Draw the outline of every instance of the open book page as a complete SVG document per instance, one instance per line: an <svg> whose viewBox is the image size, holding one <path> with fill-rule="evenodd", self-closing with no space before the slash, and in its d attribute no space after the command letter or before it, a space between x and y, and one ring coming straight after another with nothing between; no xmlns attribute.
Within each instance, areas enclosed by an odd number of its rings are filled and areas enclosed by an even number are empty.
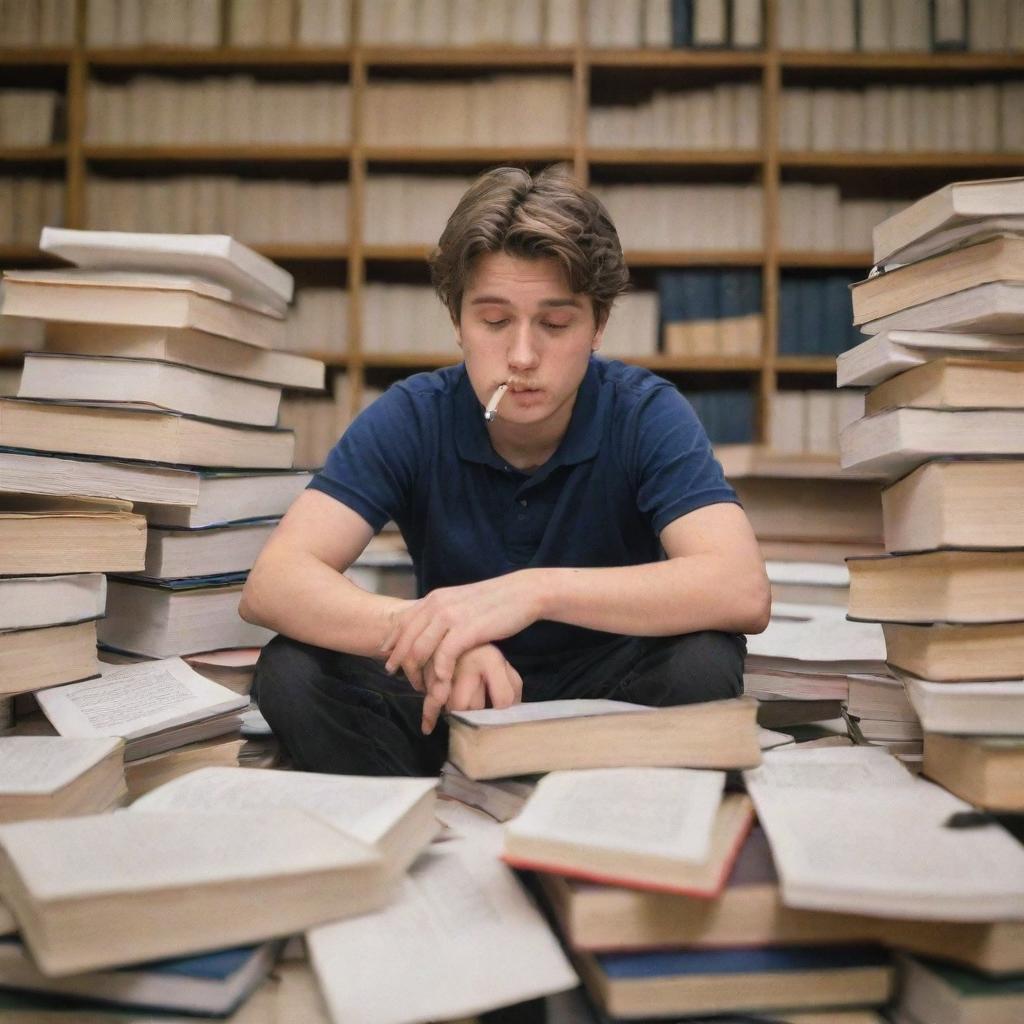
<svg viewBox="0 0 1024 1024"><path fill-rule="evenodd" d="M119 738L74 738L43 736L12 736L0 739L0 794L14 794L23 795L52 793L69 784L123 745Z"/></svg>
<svg viewBox="0 0 1024 1024"><path fill-rule="evenodd" d="M675 768L612 768L549 773L542 778L520 814L506 826L507 832L603 849L676 858L702 864L710 855L711 833L724 788L725 772Z"/></svg>
<svg viewBox="0 0 1024 1024"><path fill-rule="evenodd" d="M604 699L568 699L522 703L501 709L495 708L455 712L449 717L472 726L508 725L556 719L581 718L612 714L653 710L648 707L628 702Z"/></svg>
<svg viewBox="0 0 1024 1024"><path fill-rule="evenodd" d="M143 796L132 805L131 811L199 811L206 812L257 811L291 807L312 813L371 846L378 841L428 792L436 788L437 779L340 776L262 769L239 771L233 767L206 767L177 778Z"/></svg>
<svg viewBox="0 0 1024 1024"><path fill-rule="evenodd" d="M130 739L216 715L248 707L249 699L203 677L177 657L128 665L101 666L102 676L97 679L57 687L39 692L37 698L45 715L62 736L119 736Z"/></svg>
<svg viewBox="0 0 1024 1024"><path fill-rule="evenodd" d="M819 606L775 604L768 628L762 633L748 638L748 655L812 662L874 662L885 663L886 651L881 626L877 623L848 621L842 608L826 610Z"/></svg>
<svg viewBox="0 0 1024 1024"><path fill-rule="evenodd" d="M455 840L435 845L417 861L404 881L398 899L382 911L310 930L306 935L310 956L333 1021L366 1024L408 1024L458 1018L575 987L578 981L554 936L509 869L498 860L481 855L476 843Z"/></svg>
<svg viewBox="0 0 1024 1024"><path fill-rule="evenodd" d="M849 584L849 573L845 564L839 565L823 563L768 561L764 564L770 582L781 583L804 583L828 586L842 586Z"/></svg>
<svg viewBox="0 0 1024 1024"><path fill-rule="evenodd" d="M0 843L29 893L36 898L51 900L152 890L196 884L227 883L334 869L375 869L382 863L378 854L362 843L302 811L276 809L261 813L192 813L134 814L128 811L58 819L35 820L0 826Z"/></svg>
<svg viewBox="0 0 1024 1024"><path fill-rule="evenodd" d="M800 908L940 920L1003 920L1024 918L1024 848L998 824L953 829L946 824L953 813L971 810L969 805L924 779L915 778L884 750L868 747L770 751L761 766L743 774L770 843L787 905Z"/></svg>

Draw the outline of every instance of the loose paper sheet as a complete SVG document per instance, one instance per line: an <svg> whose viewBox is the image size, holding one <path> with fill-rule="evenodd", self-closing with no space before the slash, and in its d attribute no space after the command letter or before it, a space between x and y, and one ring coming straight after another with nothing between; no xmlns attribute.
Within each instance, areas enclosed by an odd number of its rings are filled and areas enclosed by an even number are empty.
<svg viewBox="0 0 1024 1024"><path fill-rule="evenodd" d="M493 857L481 856L477 844L457 840L435 845L417 861L404 881L399 898L384 910L312 930L306 934L310 955L333 1021L337 1024L410 1024L471 1016L486 1010L573 988L579 983L556 940L508 868Z"/></svg>
<svg viewBox="0 0 1024 1024"><path fill-rule="evenodd" d="M570 699L522 703L501 709L495 708L456 712L451 715L453 719L475 726L507 725L556 719L579 718L630 712L651 711L649 707L628 702L604 699Z"/></svg>
<svg viewBox="0 0 1024 1024"><path fill-rule="evenodd" d="M725 772L680 768L617 768L553 772L542 778L520 814L505 826L507 832L610 850L670 857L697 864L705 862L710 854L712 830L724 788Z"/></svg>
<svg viewBox="0 0 1024 1024"><path fill-rule="evenodd" d="M13 736L0 739L0 793L22 795L51 793L62 788L97 764L120 745L118 738L76 738L41 736Z"/></svg>
<svg viewBox="0 0 1024 1024"><path fill-rule="evenodd" d="M185 664L179 657L161 660L114 666L101 665L101 678L40 691L36 696L46 716L62 736L121 736L129 740L158 731L248 706L249 699L205 678Z"/></svg>
<svg viewBox="0 0 1024 1024"><path fill-rule="evenodd" d="M132 812L181 810L210 812L255 811L277 808L298 808L312 813L367 844L375 844L424 794L437 787L437 779L340 776L262 769L240 771L236 768L211 766L181 776L141 797L131 807Z"/></svg>
<svg viewBox="0 0 1024 1024"><path fill-rule="evenodd" d="M770 751L760 767L743 773L761 823L770 841L787 906L924 919L989 921L1024 918L1024 848L998 824L957 830L946 825L951 814L972 808L937 785L911 775L885 750L868 747Z"/></svg>

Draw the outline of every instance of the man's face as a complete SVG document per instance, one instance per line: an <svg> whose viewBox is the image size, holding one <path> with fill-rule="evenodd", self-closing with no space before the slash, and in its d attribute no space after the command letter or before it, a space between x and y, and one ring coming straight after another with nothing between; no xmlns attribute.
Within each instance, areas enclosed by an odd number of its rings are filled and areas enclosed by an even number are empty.
<svg viewBox="0 0 1024 1024"><path fill-rule="evenodd" d="M590 297L571 292L563 270L553 258L526 259L501 253L488 253L478 259L463 295L460 319L456 331L471 384L481 405L486 404L500 383L510 384L498 410L498 421L506 425L537 426L565 429L592 351L598 347L601 333L596 324Z"/></svg>

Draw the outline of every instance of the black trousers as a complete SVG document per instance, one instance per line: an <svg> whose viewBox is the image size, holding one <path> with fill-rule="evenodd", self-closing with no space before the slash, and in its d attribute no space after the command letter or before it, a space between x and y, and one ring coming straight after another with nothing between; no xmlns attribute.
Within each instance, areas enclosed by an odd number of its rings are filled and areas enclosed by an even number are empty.
<svg viewBox="0 0 1024 1024"><path fill-rule="evenodd" d="M413 689L403 675L388 676L381 661L315 647L278 635L263 649L256 670L252 696L298 770L339 774L436 776L447 754L447 728L443 718L429 737L420 732L423 697ZM616 638L607 643L570 656L539 656L514 662L523 679L523 701L572 698L611 698L652 706L669 706L735 697L741 694L746 639L738 634L709 631L664 638Z"/></svg>

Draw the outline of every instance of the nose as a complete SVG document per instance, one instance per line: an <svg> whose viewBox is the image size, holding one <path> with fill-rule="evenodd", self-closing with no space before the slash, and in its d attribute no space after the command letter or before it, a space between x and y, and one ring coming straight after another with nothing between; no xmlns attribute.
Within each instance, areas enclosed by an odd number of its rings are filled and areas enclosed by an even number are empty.
<svg viewBox="0 0 1024 1024"><path fill-rule="evenodd" d="M522 372L533 369L539 364L539 353L533 335L532 325L527 322L523 322L516 327L510 340L506 357L510 370Z"/></svg>

